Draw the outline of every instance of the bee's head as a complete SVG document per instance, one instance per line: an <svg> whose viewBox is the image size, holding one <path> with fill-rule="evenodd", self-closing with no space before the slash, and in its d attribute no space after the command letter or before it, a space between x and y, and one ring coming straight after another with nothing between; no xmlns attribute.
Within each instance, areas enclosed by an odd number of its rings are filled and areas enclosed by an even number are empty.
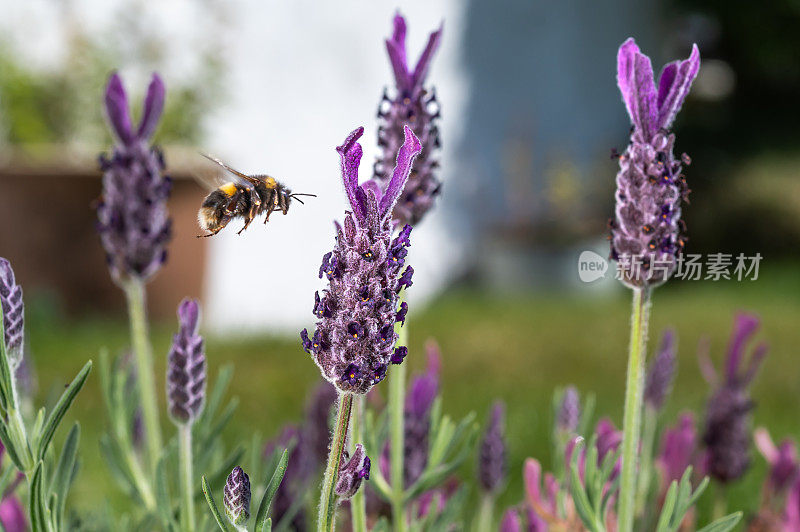
<svg viewBox="0 0 800 532"><path fill-rule="evenodd" d="M231 218L230 216L219 214L216 208L209 206L202 206L198 212L198 221L200 228L206 231L213 232L219 231L227 225Z"/></svg>

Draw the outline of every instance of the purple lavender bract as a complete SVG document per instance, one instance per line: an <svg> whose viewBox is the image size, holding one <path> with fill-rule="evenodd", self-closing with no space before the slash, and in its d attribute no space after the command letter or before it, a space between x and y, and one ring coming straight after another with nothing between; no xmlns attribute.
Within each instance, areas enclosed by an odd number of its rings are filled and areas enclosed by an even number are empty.
<svg viewBox="0 0 800 532"><path fill-rule="evenodd" d="M725 372L721 381L718 376L709 375L716 388L708 402L703 439L705 446L705 465L707 474L722 482L729 482L740 478L746 471L750 463L749 449L750 439L750 412L753 406L747 387L755 376L759 366L767 352L767 346L763 344L756 345L745 370L741 372L746 347L749 340L756 332L759 326L759 320L754 315L738 314L736 318L728 350Z"/></svg>
<svg viewBox="0 0 800 532"><path fill-rule="evenodd" d="M487 493L496 493L504 482L506 474L506 448L504 438L505 426L505 407L503 403L498 401L493 405L489 421L479 451L478 477L481 486Z"/></svg>
<svg viewBox="0 0 800 532"><path fill-rule="evenodd" d="M439 45L443 28L430 34L426 47L412 72L409 68L405 47L406 24L401 14L396 14L393 21L394 29L391 39L386 39L386 47L395 77L396 86L394 98L390 98L385 91L378 111L379 125L378 143L382 150L382 154L375 163L373 179L384 189L392 178L391 170L397 151L404 142L404 126L408 125L420 139L424 151L416 161L404 191L394 208L393 217L398 223L416 225L432 207L435 197L440 193L441 185L435 174L439 164L434 155L440 146L439 132L437 122L440 115L439 105L434 92L429 93L423 86L432 58Z"/></svg>
<svg viewBox="0 0 800 532"><path fill-rule="evenodd" d="M300 333L304 349L312 354L324 377L343 392L364 394L385 377L390 363L401 362L405 347L396 348L395 322L404 322L407 309L407 303L398 304L400 289L410 285L413 269L409 266L403 271L411 227L406 225L393 240L391 212L406 183L414 160L421 149L419 141L407 126L404 143L397 153L397 162L392 178L383 195L372 181L358 186L358 168L363 150L357 140L363 135L363 128L355 129L338 149L341 159L342 176L352 211L346 211L343 227L337 226L337 242L333 251L325 255L318 275L327 277L329 284L322 296L315 294L314 314L319 318L314 336L310 339L306 328Z"/></svg>
<svg viewBox="0 0 800 532"><path fill-rule="evenodd" d="M611 224L611 258L617 261L622 281L630 287L656 286L666 281L675 270L678 256L682 253L684 240L681 234L681 201L688 193L680 163L673 155L674 136L669 129L685 98L700 66L699 51L695 45L688 60L669 63L663 69L656 89L650 59L641 53L633 39L628 39L618 50L618 84L633 125L630 143L619 159L620 170L617 175L616 215Z"/></svg>
<svg viewBox="0 0 800 532"><path fill-rule="evenodd" d="M566 434L570 434L577 430L580 420L580 402L578 390L573 386L569 386L564 390L557 414L556 427L558 431Z"/></svg>
<svg viewBox="0 0 800 532"><path fill-rule="evenodd" d="M335 490L337 496L341 499L349 499L357 492L363 480L368 480L371 466L371 462L364 449L361 444L357 444L353 453L353 456L348 458L346 450L342 455Z"/></svg>
<svg viewBox="0 0 800 532"><path fill-rule="evenodd" d="M226 514L231 523L238 527L246 522L250 516L251 488L249 477L240 466L236 466L228 476L225 484L223 500Z"/></svg>
<svg viewBox="0 0 800 532"><path fill-rule="evenodd" d="M199 321L199 306L196 300L184 299L179 306L178 315L180 326L180 331L174 335L173 343L168 356L167 379L167 391L169 412L177 423L190 423L199 416L204 404L206 379L206 359L204 354L203 341L202 337L197 333Z"/></svg>
<svg viewBox="0 0 800 532"><path fill-rule="evenodd" d="M676 358L676 351L674 338L675 334L671 329L664 332L658 352L655 357L648 370L644 392L644 403L655 410L661 409L670 391L675 370Z"/></svg>
<svg viewBox="0 0 800 532"><path fill-rule="evenodd" d="M0 257L0 303L3 313L3 327L6 355L11 363L12 370L16 368L22 360L24 333L24 305L22 288L16 282L13 270L10 263L7 259Z"/></svg>
<svg viewBox="0 0 800 532"><path fill-rule="evenodd" d="M142 118L137 130L133 131L125 92L118 74L114 73L109 81L105 97L105 105L110 125L118 141L109 160L105 155L100 155L100 165L103 172L103 187L102 198L97 207L98 229L112 276L116 282L122 282L129 278L147 279L157 272L166 260L166 245L170 237L171 222L168 217L167 202L171 187L170 179L161 174L165 168L161 151L148 145L163 110L165 90L161 79L154 73L145 99Z"/></svg>
<svg viewBox="0 0 800 532"><path fill-rule="evenodd" d="M656 461L662 472L662 493L666 491L672 481L680 480L685 471L692 463L696 450L696 444L697 436L695 428L694 416L690 413L681 414L678 424L665 430L661 440L661 449Z"/></svg>

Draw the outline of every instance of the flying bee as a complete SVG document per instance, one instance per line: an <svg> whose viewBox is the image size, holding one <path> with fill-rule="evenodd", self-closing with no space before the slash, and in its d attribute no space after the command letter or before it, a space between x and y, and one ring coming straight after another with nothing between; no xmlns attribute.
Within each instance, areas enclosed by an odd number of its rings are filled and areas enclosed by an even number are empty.
<svg viewBox="0 0 800 532"><path fill-rule="evenodd" d="M279 210L286 215L293 198L302 204L304 203L297 196L309 196L316 197L316 195L295 193L268 175L248 175L234 169L216 158L203 154L205 157L235 176L235 180L223 184L207 195L198 212L198 221L201 228L209 233L197 237L208 237L216 235L233 219L239 217L244 218L244 225L236 234L241 234L258 215L265 213L265 225L273 211Z"/></svg>

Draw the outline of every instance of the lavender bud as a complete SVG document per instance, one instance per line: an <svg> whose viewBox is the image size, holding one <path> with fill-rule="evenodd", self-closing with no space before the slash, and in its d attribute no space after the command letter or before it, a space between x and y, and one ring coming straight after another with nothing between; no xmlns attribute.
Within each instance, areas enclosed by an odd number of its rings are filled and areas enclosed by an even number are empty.
<svg viewBox="0 0 800 532"><path fill-rule="evenodd" d="M569 434L577 430L580 420L580 402L578 390L573 386L569 386L564 391L557 415L557 431Z"/></svg>
<svg viewBox="0 0 800 532"><path fill-rule="evenodd" d="M119 283L131 278L146 280L158 271L166 259L166 245L170 238L171 222L168 217L167 202L171 186L169 178L163 175L164 167L163 158L159 150L148 145L163 110L165 89L158 75L154 73L144 102L142 119L137 130L133 131L129 114L127 98L120 77L115 72L110 79L106 90L105 104L109 122L117 140L112 157L100 156L100 165L103 172L103 195L97 207L98 229L113 279Z"/></svg>
<svg viewBox="0 0 800 532"><path fill-rule="evenodd" d="M337 148L341 158L342 175L352 212L346 212L343 226L337 227L337 237L335 249L323 258L322 273L328 277L328 286L321 297L315 295L315 314L318 319L316 331L310 339L306 329L301 332L302 346L312 354L324 377L342 392L364 394L384 378L390 363L397 363L395 323L403 320L407 305L399 303L400 280L411 229L408 225L392 240L391 211L406 184L414 159L422 148L410 128L405 128L405 142L397 153L397 163L391 180L383 194L373 186L358 186L358 168L363 150L357 141L363 133L362 127L350 134L343 145Z"/></svg>
<svg viewBox="0 0 800 532"><path fill-rule="evenodd" d="M353 456L348 459L348 453L345 451L342 456L335 488L336 495L341 499L349 499L357 492L363 480L369 478L371 462L361 444L357 444Z"/></svg>
<svg viewBox="0 0 800 532"><path fill-rule="evenodd" d="M167 391L169 411L175 422L180 424L193 422L200 414L204 405L206 378L206 361L202 337L198 334L199 314L199 306L196 300L184 299L178 309L178 314L180 329L178 333L174 335L172 346L168 356L167 381Z"/></svg>
<svg viewBox="0 0 800 532"><path fill-rule="evenodd" d="M677 425L666 430L661 440L661 449L656 461L662 472L662 492L665 493L672 481L680 479L686 470L693 462L695 456L697 444L697 436L695 428L694 416L690 413L681 415Z"/></svg>
<svg viewBox="0 0 800 532"><path fill-rule="evenodd" d="M439 129L437 124L440 114L439 104L433 91L428 91L423 86L432 58L439 45L442 32L441 27L430 35L426 46L412 72L407 61L405 44L406 26L404 18L398 13L394 18L394 29L392 37L386 40L386 48L394 72L396 86L392 98L385 91L378 112L379 123L378 144L382 151L375 164L373 180L382 188L387 187L391 179L396 153L404 142L404 126L409 126L420 140L423 151L416 161L404 191L394 208L392 217L399 224L416 225L431 208L442 186L436 175L440 163L434 156L440 147Z"/></svg>
<svg viewBox="0 0 800 532"><path fill-rule="evenodd" d="M6 351L6 355L13 370L20 364L23 354L24 326L24 305L22 288L16 282L13 270L10 263L7 259L0 257L0 305L2 305L4 339Z"/></svg>
<svg viewBox="0 0 800 532"><path fill-rule="evenodd" d="M649 368L647 373L644 394L644 402L653 409L658 411L662 408L665 401L671 390L675 370L676 360L676 348L674 340L674 332L671 330L666 330L663 334L659 350Z"/></svg>
<svg viewBox="0 0 800 532"><path fill-rule="evenodd" d="M496 493L504 482L506 475L506 446L504 438L505 426L505 405L498 400L493 406L485 433L479 451L478 477L481 486L487 493Z"/></svg>
<svg viewBox="0 0 800 532"><path fill-rule="evenodd" d="M681 202L689 193L679 162L673 155L674 135L668 131L680 108L700 67L699 51L695 45L688 60L669 63L663 69L656 89L650 59L642 53L631 37L620 47L618 55L618 84L633 125L630 143L619 159L620 168L616 180L617 184L615 218L611 223L611 258L617 261L623 283L630 287L656 286L668 280L676 268L677 258L682 252L685 238L681 234Z"/></svg>
<svg viewBox="0 0 800 532"><path fill-rule="evenodd" d="M705 464L709 475L721 482L730 482L739 478L745 473L750 463L749 449L750 437L750 414L753 404L747 388L754 377L760 364L767 352L767 345L760 344L754 349L746 368L741 369L748 340L755 334L759 326L758 319L753 315L739 314L736 318L727 355L726 369L722 379L715 379L716 389L708 400L703 441L705 445Z"/></svg>
<svg viewBox="0 0 800 532"><path fill-rule="evenodd" d="M521 520L520 520L518 512L513 508L509 508L504 514L499 527L499 532L521 532L522 528Z"/></svg>
<svg viewBox="0 0 800 532"><path fill-rule="evenodd" d="M224 489L224 504L226 516L234 526L239 527L243 525L250 518L250 510L251 490L249 478L240 466L236 466L228 476Z"/></svg>

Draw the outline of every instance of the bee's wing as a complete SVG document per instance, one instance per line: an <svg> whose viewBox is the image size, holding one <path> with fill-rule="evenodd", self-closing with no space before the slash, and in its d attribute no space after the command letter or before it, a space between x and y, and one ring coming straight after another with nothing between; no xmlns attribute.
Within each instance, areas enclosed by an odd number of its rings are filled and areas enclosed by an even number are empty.
<svg viewBox="0 0 800 532"><path fill-rule="evenodd" d="M259 180L253 177L236 170L228 165L217 158L207 154L201 154L206 158L227 171L237 177L239 182L243 184L248 184L254 185L260 182Z"/></svg>

